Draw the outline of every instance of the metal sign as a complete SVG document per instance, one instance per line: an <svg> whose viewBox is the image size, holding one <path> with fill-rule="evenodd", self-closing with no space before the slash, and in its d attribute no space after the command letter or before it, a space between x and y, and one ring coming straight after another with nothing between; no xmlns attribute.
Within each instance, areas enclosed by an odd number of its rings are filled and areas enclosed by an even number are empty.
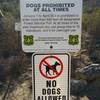
<svg viewBox="0 0 100 100"><path fill-rule="evenodd" d="M15 31L21 31L21 23L20 22L16 22L15 25Z"/></svg>
<svg viewBox="0 0 100 100"><path fill-rule="evenodd" d="M21 22L22 40L22 47L25 52L33 52L40 51L38 52L48 51L52 48L52 52L64 52L62 51L74 52L79 51L81 47L81 33L82 15L82 0L43 0L20 0L21 18Z"/></svg>
<svg viewBox="0 0 100 100"><path fill-rule="evenodd" d="M20 0L21 18L21 22L22 40L22 47L25 52L34 52L39 51L44 52L45 50L48 51L51 49L56 52L60 52L64 51L73 52L79 51L81 47L81 33L82 15L82 0L51 0Z"/></svg>
<svg viewBox="0 0 100 100"><path fill-rule="evenodd" d="M33 78L32 76L33 93L33 99L31 100L71 100L69 99L69 95L70 93L69 94L70 87L69 89L70 79L70 68L69 70L70 64L70 55L65 53L52 53L48 54L44 53L46 54L38 53L40 54L34 54L32 57L32 62L33 70L32 74Z"/></svg>

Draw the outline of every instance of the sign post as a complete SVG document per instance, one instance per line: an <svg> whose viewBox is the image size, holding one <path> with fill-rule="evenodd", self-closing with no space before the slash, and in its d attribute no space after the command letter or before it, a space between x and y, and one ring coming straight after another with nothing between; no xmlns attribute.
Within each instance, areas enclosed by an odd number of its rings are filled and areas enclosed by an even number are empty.
<svg viewBox="0 0 100 100"><path fill-rule="evenodd" d="M21 17L21 21L22 39L22 47L25 53L26 52L34 52L38 51L41 52L45 51L49 52L52 47L52 52L56 52L60 51L65 52L75 52L80 50L81 46L81 33L82 15L82 0L43 0L20 0Z"/></svg>
<svg viewBox="0 0 100 100"><path fill-rule="evenodd" d="M33 70L33 76L32 74L33 78L31 79L33 79L32 83L33 87L33 100L70 100L69 97L70 91L69 93L70 89L70 84L69 86L70 82L70 55L65 53L60 53L56 54L58 53L43 54L39 53L41 54L33 54L32 58Z"/></svg>
<svg viewBox="0 0 100 100"><path fill-rule="evenodd" d="M21 44L20 43L21 41L21 37L20 33L21 29L21 23L19 22L15 22L15 30L18 34L18 49L17 47L18 54L20 52L21 48Z"/></svg>

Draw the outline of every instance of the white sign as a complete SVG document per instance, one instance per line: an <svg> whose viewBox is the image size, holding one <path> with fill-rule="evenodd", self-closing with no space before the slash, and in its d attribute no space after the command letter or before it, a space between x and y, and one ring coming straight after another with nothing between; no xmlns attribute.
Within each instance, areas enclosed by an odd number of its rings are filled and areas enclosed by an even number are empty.
<svg viewBox="0 0 100 100"><path fill-rule="evenodd" d="M70 64L70 55L65 53L52 53L48 54L34 54L32 58L32 63L33 69L32 67L33 71L32 77L33 75L32 79L33 91L33 99L31 100L70 100L69 97L70 99L69 93L70 95L70 86L69 88L70 80L70 68L69 70Z"/></svg>
<svg viewBox="0 0 100 100"><path fill-rule="evenodd" d="M16 22L15 25L15 31L21 31L21 23L20 22Z"/></svg>
<svg viewBox="0 0 100 100"><path fill-rule="evenodd" d="M56 52L60 51L60 52L64 51L73 52L79 51L81 47L81 33L82 15L82 0L20 0L21 17L21 21L22 39L22 47L25 52L33 52L40 51L38 52L45 51L50 51L52 48L52 52Z"/></svg>

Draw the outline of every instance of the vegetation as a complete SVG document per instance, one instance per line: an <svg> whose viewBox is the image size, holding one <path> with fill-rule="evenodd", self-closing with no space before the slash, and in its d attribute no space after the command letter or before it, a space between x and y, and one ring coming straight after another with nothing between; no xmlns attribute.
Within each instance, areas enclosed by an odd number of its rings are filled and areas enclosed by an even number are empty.
<svg viewBox="0 0 100 100"><path fill-rule="evenodd" d="M0 51L0 55L6 56L11 54L15 54L13 53L17 52L18 44L18 33L16 33L14 29L15 25L14 27L16 21L19 21L19 14L20 16L19 11L19 5L18 0L12 0L14 1L10 0L0 0L0 12L1 10L0 17L0 48L1 46Z"/></svg>

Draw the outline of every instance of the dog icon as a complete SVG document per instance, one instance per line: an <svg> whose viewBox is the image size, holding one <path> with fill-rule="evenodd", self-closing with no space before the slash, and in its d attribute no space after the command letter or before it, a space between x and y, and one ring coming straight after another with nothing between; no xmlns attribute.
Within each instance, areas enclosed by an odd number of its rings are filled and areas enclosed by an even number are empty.
<svg viewBox="0 0 100 100"><path fill-rule="evenodd" d="M54 75L54 71L47 65L43 64L46 68L46 77L48 73L51 77L50 69L51 70L53 71L53 75ZM57 71L56 67L60 65L58 62L55 62L55 64L50 66L52 67L52 68Z"/></svg>

